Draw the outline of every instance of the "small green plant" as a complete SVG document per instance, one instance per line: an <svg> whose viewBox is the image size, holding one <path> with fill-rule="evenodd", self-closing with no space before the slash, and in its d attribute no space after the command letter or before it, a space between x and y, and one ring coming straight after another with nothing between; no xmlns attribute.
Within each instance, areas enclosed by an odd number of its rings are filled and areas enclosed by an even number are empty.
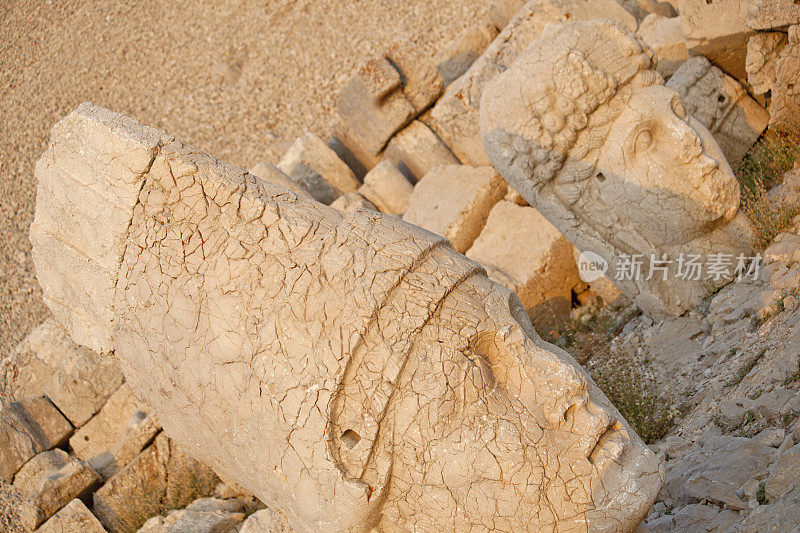
<svg viewBox="0 0 800 533"><path fill-rule="evenodd" d="M613 338L620 334L627 323L642 312L636 307L623 308L607 305L594 307L587 313L566 323L559 326L557 331L545 340L564 348L572 354L581 365L585 364L597 353L606 353Z"/></svg>
<svg viewBox="0 0 800 533"><path fill-rule="evenodd" d="M764 505L769 501L766 495L766 491L765 482L761 481L759 484L756 494L756 499L759 505Z"/></svg>
<svg viewBox="0 0 800 533"><path fill-rule="evenodd" d="M639 359L631 350L614 355L596 356L588 367L589 372L599 387L643 440L648 444L656 441L666 435L672 425L676 411L673 407L672 398L659 392L658 384L646 361Z"/></svg>

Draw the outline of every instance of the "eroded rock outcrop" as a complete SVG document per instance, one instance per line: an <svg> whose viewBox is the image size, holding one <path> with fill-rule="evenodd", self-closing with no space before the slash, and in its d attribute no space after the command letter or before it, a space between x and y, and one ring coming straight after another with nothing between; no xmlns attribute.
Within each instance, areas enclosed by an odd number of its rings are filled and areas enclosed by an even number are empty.
<svg viewBox="0 0 800 533"><path fill-rule="evenodd" d="M32 231L37 269L48 300L69 331L92 349L116 354L131 388L152 406L165 430L192 454L284 514L295 529L344 530L470 529L491 523L497 530L559 529L631 530L646 513L662 484L658 461L568 354L538 338L519 300L510 291L488 280L480 267L455 252L444 239L389 216L361 210L347 215L272 185L120 115L85 104L54 127L50 145L37 167L40 201ZM92 212L66 209L83 201L93 193ZM104 221L87 234L89 222Z"/></svg>
<svg viewBox="0 0 800 533"><path fill-rule="evenodd" d="M731 273L718 279L692 279L681 275L681 259L691 255L725 254L732 256L748 253L749 223L739 209L740 187L712 134L688 113L678 93L664 86L663 78L653 70L652 52L628 29L607 19L553 26L485 90L481 106L481 129L487 153L502 176L579 249L600 254L611 266L618 266L615 283L644 310L654 315L679 314L698 304L710 288L730 281Z"/></svg>

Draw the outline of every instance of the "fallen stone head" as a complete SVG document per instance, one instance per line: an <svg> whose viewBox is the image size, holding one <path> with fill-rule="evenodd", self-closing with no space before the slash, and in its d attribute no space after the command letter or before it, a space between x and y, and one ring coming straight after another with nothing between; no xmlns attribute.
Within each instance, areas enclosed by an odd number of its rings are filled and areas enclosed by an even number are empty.
<svg viewBox="0 0 800 533"><path fill-rule="evenodd" d="M132 389L154 408L166 432L186 450L285 515L294 529L323 531L408 530L632 530L644 516L661 488L660 463L571 357L538 337L516 295L489 280L479 266L454 251L444 239L396 218L365 210L346 214L263 181L118 114L85 103L53 128L50 144L37 165L37 212L31 231L35 264L46 302L75 340L102 353L114 352Z"/></svg>
<svg viewBox="0 0 800 533"><path fill-rule="evenodd" d="M656 72L652 51L632 31L608 19L549 26L511 67L493 80L482 96L479 124L488 156L501 175L580 250L598 253L610 264L618 264L623 256L641 255L644 262L641 278L616 280L620 289L646 311L654 315L679 314L697 305L712 287L729 282L731 276L711 281L678 279L678 257L721 253L735 255L749 252L749 223L739 208L741 189L720 147L706 128L687 113L679 93L665 86L663 78ZM658 258L670 274L648 277L652 257Z"/></svg>

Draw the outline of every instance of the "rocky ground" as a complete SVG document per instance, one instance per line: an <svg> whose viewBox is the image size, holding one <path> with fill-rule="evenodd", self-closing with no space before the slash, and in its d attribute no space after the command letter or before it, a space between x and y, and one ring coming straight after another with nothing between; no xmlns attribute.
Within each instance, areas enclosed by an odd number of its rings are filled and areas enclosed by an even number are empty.
<svg viewBox="0 0 800 533"><path fill-rule="evenodd" d="M432 54L463 29L485 16L487 7L480 0L407 2L391 0L362 0L354 3L312 0L182 2L48 1L11 0L0 3L0 252L0 354L5 354L47 315L35 277L28 238L35 197L34 162L43 152L51 125L86 100L133 117L171 133L227 161L249 168L263 159L276 160L288 142L308 131L326 135L336 94L364 58L373 55L394 39L407 38Z"/></svg>

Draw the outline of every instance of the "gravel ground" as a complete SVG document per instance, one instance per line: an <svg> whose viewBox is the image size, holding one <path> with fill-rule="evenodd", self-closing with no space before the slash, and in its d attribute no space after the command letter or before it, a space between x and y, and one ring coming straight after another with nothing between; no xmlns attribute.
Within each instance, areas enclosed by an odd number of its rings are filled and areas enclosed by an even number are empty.
<svg viewBox="0 0 800 533"><path fill-rule="evenodd" d="M470 24L485 19L486 2L479 0L338 0L183 1L45 0L38 1L0 0L0 358L47 315L36 280L27 236L34 209L35 195L34 163L46 145L50 127L84 100L130 115L224 159L247 168L264 159L276 162L291 140L309 130L323 135L328 131L335 95L364 58L380 52L394 38L409 38L431 55Z"/></svg>

